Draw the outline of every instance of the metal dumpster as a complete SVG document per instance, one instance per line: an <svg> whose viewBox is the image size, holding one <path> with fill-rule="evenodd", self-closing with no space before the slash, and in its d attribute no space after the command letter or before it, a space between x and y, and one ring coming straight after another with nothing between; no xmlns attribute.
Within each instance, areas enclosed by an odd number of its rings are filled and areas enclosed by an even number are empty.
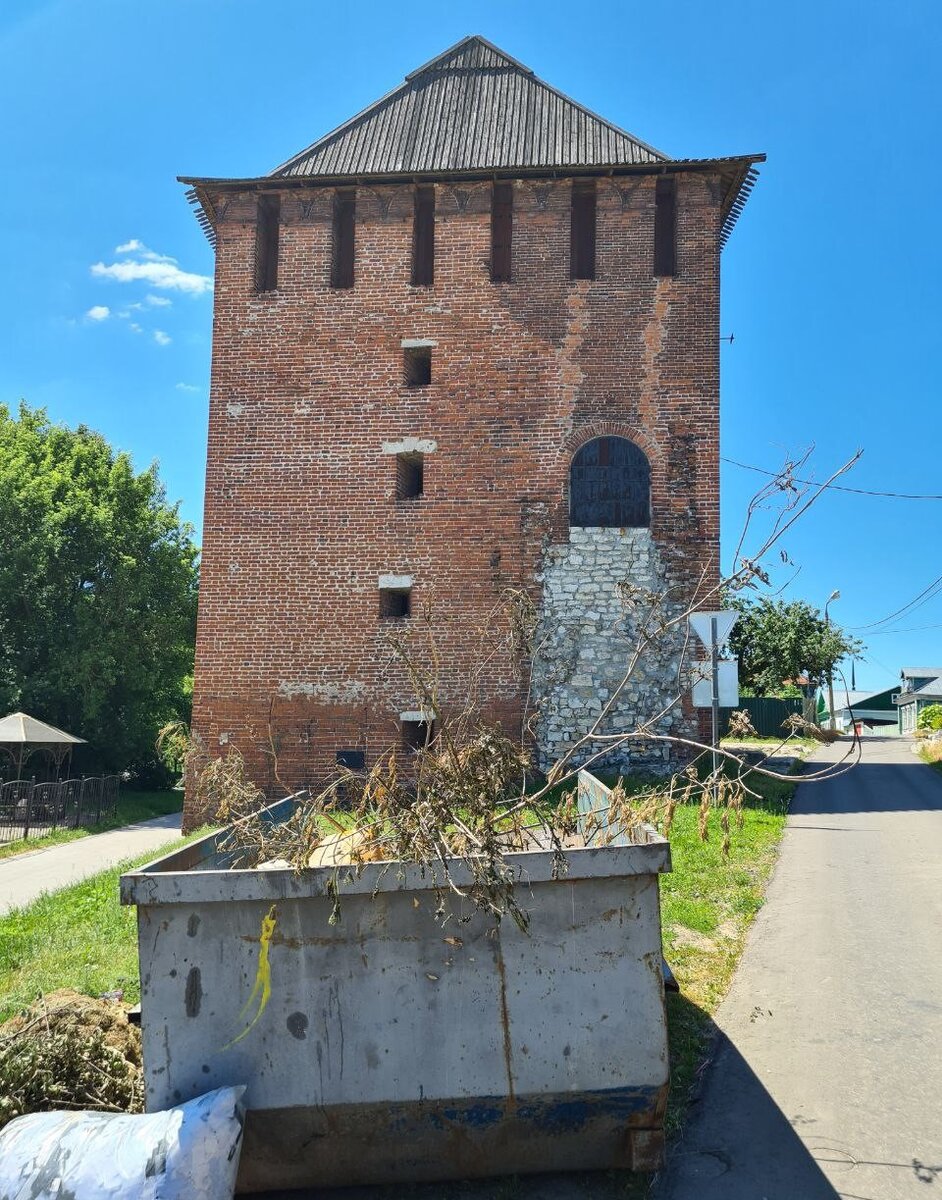
<svg viewBox="0 0 942 1200"><path fill-rule="evenodd" d="M534 851L509 855L521 902L532 918L528 935L507 918L497 929L470 905L444 927L434 916L441 879L421 864L371 863L341 876L341 922L331 925L333 870L232 870L221 860L214 835L121 878L121 902L137 905L146 1108L153 1111L223 1085L246 1083L248 1114L238 1190L467 1178L507 1173L622 1167L653 1169L661 1160L668 1065L657 875L670 869L669 844L650 829L638 845L621 842L567 851L568 870L559 876L551 852ZM605 788L585 771L580 778L580 806L596 805ZM284 819L293 799L268 809L271 819Z"/></svg>

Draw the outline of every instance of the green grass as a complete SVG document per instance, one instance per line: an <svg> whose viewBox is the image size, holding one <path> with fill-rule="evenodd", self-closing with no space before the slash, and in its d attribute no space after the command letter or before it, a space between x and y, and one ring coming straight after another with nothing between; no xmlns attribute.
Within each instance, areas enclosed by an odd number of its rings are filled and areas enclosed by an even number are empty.
<svg viewBox="0 0 942 1200"><path fill-rule="evenodd" d="M762 736L738 738L729 737L721 739L720 746L725 747L739 745L757 748L781 747L780 753L784 754L793 753L807 753L817 748L822 744L815 739L808 737L787 737L783 731L782 736Z"/></svg>
<svg viewBox="0 0 942 1200"><path fill-rule="evenodd" d="M44 895L30 904L0 917L0 1022L34 1000L38 994L66 986L93 996L121 988L126 1002L135 1005L140 997L136 933L136 908L119 904L118 879L123 872L167 853L206 833L205 828L187 838L179 838L65 889Z"/></svg>
<svg viewBox="0 0 942 1200"><path fill-rule="evenodd" d="M672 873L661 877L663 939L665 955L682 990L668 995L668 1014L672 1075L666 1126L669 1136L676 1136L683 1124L690 1095L713 1035L712 1015L727 991L744 945L750 923L763 904L764 890L776 860L788 805L796 783L751 776L749 783L762 797L750 800L745 808L743 829L733 828L729 858L723 859L719 812L711 813L706 843L699 839L697 807L679 808L671 834Z"/></svg>
<svg viewBox="0 0 942 1200"><path fill-rule="evenodd" d="M96 824L84 824L76 829L57 830L52 833L0 844L0 860L22 854L69 842L93 834L104 832L130 824L183 810L183 791L166 791L150 792L126 791L119 796L116 815Z"/></svg>

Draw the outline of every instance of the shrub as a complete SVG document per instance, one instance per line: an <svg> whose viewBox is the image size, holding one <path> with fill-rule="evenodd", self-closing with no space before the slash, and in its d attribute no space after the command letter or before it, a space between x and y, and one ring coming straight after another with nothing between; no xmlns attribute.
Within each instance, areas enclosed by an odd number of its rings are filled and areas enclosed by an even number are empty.
<svg viewBox="0 0 942 1200"><path fill-rule="evenodd" d="M942 730L942 704L933 704L926 707L920 712L917 722L917 727L924 730L933 731Z"/></svg>

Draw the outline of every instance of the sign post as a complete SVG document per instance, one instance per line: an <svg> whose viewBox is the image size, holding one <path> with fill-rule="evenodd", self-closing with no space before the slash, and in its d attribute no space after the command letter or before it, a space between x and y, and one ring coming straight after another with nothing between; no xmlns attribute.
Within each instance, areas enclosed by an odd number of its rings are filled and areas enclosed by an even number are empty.
<svg viewBox="0 0 942 1200"><path fill-rule="evenodd" d="M712 769L715 779L719 766L719 711L722 699L729 705L738 704L738 673L736 660L720 660L719 653L721 645L726 641L739 614L729 611L691 613L688 619L690 627L710 653L710 680L703 678L694 683L693 700L696 707L711 707L711 747ZM704 693L708 682L710 691Z"/></svg>

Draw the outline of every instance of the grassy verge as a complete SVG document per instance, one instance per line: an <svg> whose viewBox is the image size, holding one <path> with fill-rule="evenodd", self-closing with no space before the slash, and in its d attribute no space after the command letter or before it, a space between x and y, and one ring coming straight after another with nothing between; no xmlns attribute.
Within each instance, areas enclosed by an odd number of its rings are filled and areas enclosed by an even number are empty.
<svg viewBox="0 0 942 1200"><path fill-rule="evenodd" d="M63 829L47 834L0 844L0 860L22 854L69 842L93 834L104 832L130 824L182 810L183 791L136 792L130 791L119 795L116 814L96 824L84 824L75 829Z"/></svg>
<svg viewBox="0 0 942 1200"><path fill-rule="evenodd" d="M39 993L66 986L94 996L120 988L127 1003L136 1004L140 995L136 937L136 908L121 906L118 899L118 880L122 873L173 850L207 831L203 830L187 838L178 839L63 890L48 894L21 909L12 910L0 919L0 1022L33 1001Z"/></svg>
<svg viewBox="0 0 942 1200"><path fill-rule="evenodd" d="M812 738L804 737L790 737L786 740L783 733L782 737L766 737L762 736L739 738L721 738L720 747L731 749L740 746L753 750L761 750L766 751L775 750L782 755L795 754L807 754L816 749L821 743Z"/></svg>
<svg viewBox="0 0 942 1200"><path fill-rule="evenodd" d="M921 760L932 767L937 771L942 772L942 741L934 741L923 745L919 747L918 754Z"/></svg>
<svg viewBox="0 0 942 1200"><path fill-rule="evenodd" d="M711 815L708 842L702 842L698 836L697 809L691 806L678 811L671 837L673 872L661 878L663 939L665 954L681 990L667 996L672 1075L666 1131L674 1137L683 1124L690 1094L712 1034L712 1015L728 989L750 925L763 903L764 891L775 862L787 811L796 784L752 776L749 785L761 794L761 800L750 800L744 811L744 828L734 831L728 860L722 857L719 813Z"/></svg>

